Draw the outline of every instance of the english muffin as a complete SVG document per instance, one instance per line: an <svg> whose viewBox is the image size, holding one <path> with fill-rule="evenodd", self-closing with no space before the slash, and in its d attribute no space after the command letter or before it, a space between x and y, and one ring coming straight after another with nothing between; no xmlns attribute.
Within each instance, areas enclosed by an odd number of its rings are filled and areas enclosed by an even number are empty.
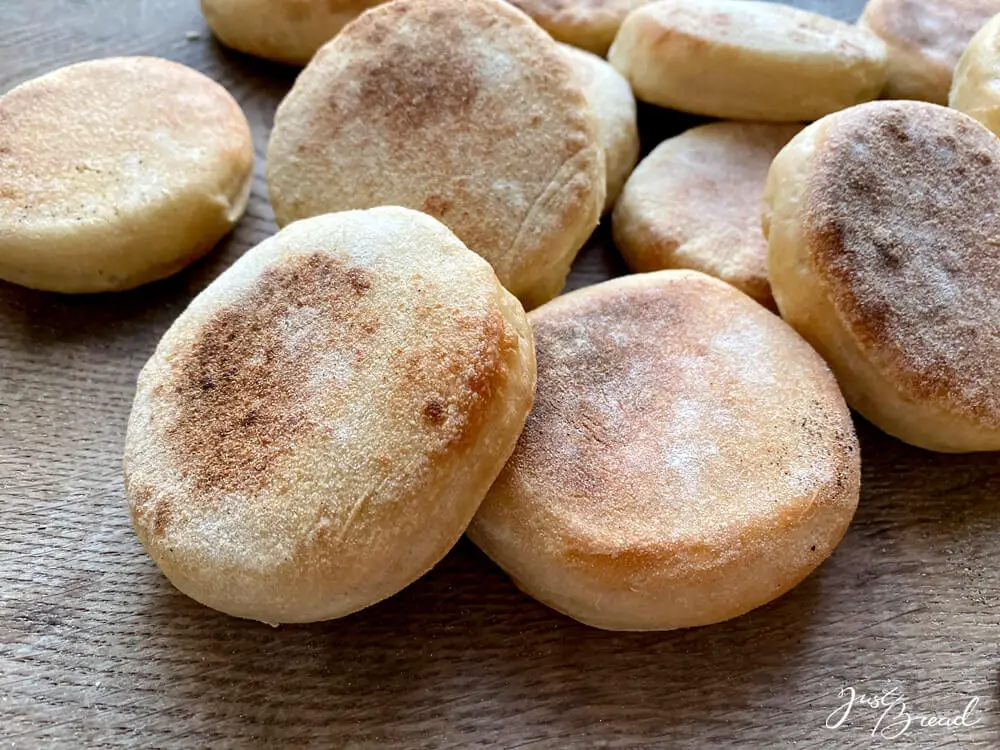
<svg viewBox="0 0 1000 750"><path fill-rule="evenodd" d="M292 65L305 65L320 47L331 39L349 22L366 9L379 4L383 0L201 0L201 7L206 20L213 32L223 44L245 53Z"/></svg>
<svg viewBox="0 0 1000 750"><path fill-rule="evenodd" d="M248 252L195 299L165 335L140 375L125 444L125 481L133 525L146 550L177 589L200 602L232 615L276 624L317 621L343 616L394 594L433 566L460 536L512 450L531 405L535 373L531 333L521 306L499 283L490 267L430 216L402 208L384 207L298 221Z"/></svg>
<svg viewBox="0 0 1000 750"><path fill-rule="evenodd" d="M886 46L870 31L820 15L783 5L745 0L661 0L639 8L627 16L609 53L609 60L629 80L638 99L664 107L720 118L771 121L813 120L840 109L875 98L885 85L887 61Z"/></svg>
<svg viewBox="0 0 1000 750"><path fill-rule="evenodd" d="M602 56L606 54L622 21L630 11L651 0L508 0L529 15L556 39Z"/></svg>
<svg viewBox="0 0 1000 750"><path fill-rule="evenodd" d="M839 543L855 511L859 490L859 451L849 411L831 374L818 355L784 322L730 285L686 269L628 276L567 294L530 313L539 358L536 403L513 454L470 526L468 535L528 593L544 603L587 624L613 630L660 630L705 625L738 616L787 592L821 563Z"/></svg>
<svg viewBox="0 0 1000 750"><path fill-rule="evenodd" d="M889 54L888 80L882 97L890 99L916 99L947 105L954 67L968 43L985 22L1000 11L1000 0L869 0L859 22L885 41Z"/></svg>
<svg viewBox="0 0 1000 750"><path fill-rule="evenodd" d="M661 143L640 164L629 179L613 214L614 241L632 270L642 272L671 268L692 268L724 280L770 308L774 307L767 276L767 243L760 227L764 188L771 161L788 141L802 128L796 124L721 122L696 127Z"/></svg>
<svg viewBox="0 0 1000 750"><path fill-rule="evenodd" d="M470 248L491 262L501 282L530 307L559 294L573 258L597 224L605 199L604 156L595 119L564 51L527 16L501 0L395 0L362 15L316 55L278 110L268 152L267 179L278 224L326 212L391 204L418 209L440 219Z"/></svg>
<svg viewBox="0 0 1000 750"><path fill-rule="evenodd" d="M1000 199L1000 142L990 131L968 116L933 104L914 102L877 102L832 115L803 130L774 160L766 191L765 231L769 234L769 270L772 289L782 316L816 347L833 368L850 405L883 430L907 442L931 450L955 452L1000 449Z"/></svg>
<svg viewBox="0 0 1000 750"><path fill-rule="evenodd" d="M590 53L568 45L562 45L577 75L578 80L596 118L599 138L605 154L606 194L604 210L608 211L612 208L626 181L637 163L640 151L636 103L628 82L606 61Z"/></svg>
<svg viewBox="0 0 1000 750"><path fill-rule="evenodd" d="M1000 135L1000 15L988 22L975 36L964 53L955 71L954 83L950 96L950 106L972 117L982 123L996 134Z"/></svg>
<svg viewBox="0 0 1000 750"><path fill-rule="evenodd" d="M251 185L254 157L249 125L238 104L220 85L192 69L163 59L137 57L94 60L65 67L28 81L0 97L0 278L35 289L69 293L100 292L129 289L173 274L208 252L236 223L245 209Z"/></svg>

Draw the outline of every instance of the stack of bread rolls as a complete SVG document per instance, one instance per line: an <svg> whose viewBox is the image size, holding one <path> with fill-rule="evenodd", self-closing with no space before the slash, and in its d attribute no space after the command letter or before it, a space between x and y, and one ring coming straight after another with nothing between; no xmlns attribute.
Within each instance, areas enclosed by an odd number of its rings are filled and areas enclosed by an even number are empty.
<svg viewBox="0 0 1000 750"><path fill-rule="evenodd" d="M465 532L531 596L584 623L606 629L659 630L705 625L740 615L787 592L832 554L851 522L859 499L860 454L849 407L901 440L936 451L1000 450L1000 242L1000 206L994 192L1000 161L1000 1L872 0L856 25L784 5L746 0L394 0L390 2L201 0L205 17L220 41L241 51L304 68L276 113L266 155L266 185L280 231L245 254L193 300L168 331L140 374L124 448L126 493L134 527L147 552L178 589L216 610L277 625L338 618L391 596L433 567ZM254 158L247 120L224 88L184 66L152 58L113 58L70 66L21 85L0 98L0 279L65 294L124 290L174 274L209 251L239 220L249 195ZM632 275L561 295L570 266L604 215ZM640 148L637 101L721 120Z"/></svg>

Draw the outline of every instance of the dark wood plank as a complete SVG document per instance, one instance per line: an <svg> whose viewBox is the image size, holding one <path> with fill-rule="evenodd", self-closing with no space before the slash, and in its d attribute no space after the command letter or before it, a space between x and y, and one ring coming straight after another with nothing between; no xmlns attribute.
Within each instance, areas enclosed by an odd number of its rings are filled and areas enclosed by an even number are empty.
<svg viewBox="0 0 1000 750"><path fill-rule="evenodd" d="M969 729L914 728L895 743L915 747L998 745L999 574L994 563L1000 529L1000 466L994 456L938 456L906 447L859 421L865 465L862 503L854 526L833 558L791 594L747 616L712 628L657 634L614 634L585 628L526 598L470 544L463 542L428 576L387 602L338 622L280 629L234 620L199 606L172 589L144 553L130 530L121 483L121 447L136 374L167 326L198 291L247 248L275 231L262 177L262 158L274 109L296 72L227 51L209 36L193 0L0 0L0 90L65 63L112 54L153 54L184 62L223 82L239 98L253 124L259 172L247 217L213 255L173 279L118 296L62 297L0 285L0 740L8 747L65 746L505 746L869 746L877 711L857 708L848 727L824 728L844 686L872 692L898 687L912 711L956 713L973 697L981 698ZM571 288L625 271L603 228L574 266ZM695 120L644 107L642 119L646 148ZM849 20L859 12L861 0L798 3Z"/></svg>

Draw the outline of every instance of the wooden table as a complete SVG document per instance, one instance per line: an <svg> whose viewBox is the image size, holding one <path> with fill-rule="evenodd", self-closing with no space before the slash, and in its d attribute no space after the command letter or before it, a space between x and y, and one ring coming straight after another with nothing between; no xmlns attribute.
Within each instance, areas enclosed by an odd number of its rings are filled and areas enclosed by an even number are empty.
<svg viewBox="0 0 1000 750"><path fill-rule="evenodd" d="M275 231L262 177L263 155L275 107L293 80L294 71L230 52L211 39L194 0L0 0L0 90L67 63L105 55L157 55L184 62L223 82L239 99L252 122L258 160L253 199L239 228L209 258L173 279L124 294L74 297L37 293L0 283L0 739L2 747L139 745L161 747L248 746L637 746L675 747L994 746L1000 744L997 710L1000 627L998 554L1000 462L996 456L939 456L903 446L859 420L864 466L862 497L855 523L835 555L801 586L767 607L720 626L670 633L617 634L586 628L525 597L469 543L463 541L435 570L394 598L339 622L277 629L234 619L204 608L174 590L146 557L129 526L121 478L122 440L137 373L163 332L194 295L247 248ZM824 726L848 686L869 694L896 688L911 712L958 714L975 697L969 728L915 727L894 742L870 737L880 710L858 706L840 729ZM605 231L600 232L575 265L571 286L581 286L624 271ZM645 148L691 122L668 112L643 112ZM863 0L799 3L849 20L858 13Z"/></svg>

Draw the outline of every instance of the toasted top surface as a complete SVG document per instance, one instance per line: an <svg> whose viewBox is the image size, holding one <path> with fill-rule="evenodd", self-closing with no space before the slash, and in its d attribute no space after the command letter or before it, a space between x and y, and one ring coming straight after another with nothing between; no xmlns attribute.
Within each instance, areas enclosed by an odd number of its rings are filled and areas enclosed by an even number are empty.
<svg viewBox="0 0 1000 750"><path fill-rule="evenodd" d="M16 226L18 232L31 232L34 228L113 221L124 213L141 211L176 194L192 190L222 197L239 194L253 157L249 128L239 106L220 85L192 69L160 58L106 58L68 66L27 82L0 97L0 232Z"/></svg>
<svg viewBox="0 0 1000 750"><path fill-rule="evenodd" d="M650 231L665 241L681 244L707 232L717 235L728 231L738 232L741 243L751 242L761 250L753 261L761 265L760 271L766 275L766 243L760 228L760 216L765 184L771 162L784 145L801 129L801 125L741 122L719 122L696 127L661 143L637 167L629 180L629 196L632 210L641 211ZM734 249L724 242L713 250L722 255Z"/></svg>
<svg viewBox="0 0 1000 750"><path fill-rule="evenodd" d="M786 324L732 287L693 271L666 271L625 277L565 295L529 314L536 340L538 383L535 405L516 449L485 507L491 518L511 520L582 554L641 561L644 555L688 554L707 563L728 557L739 545L761 543L760 531L789 523L811 503L854 479L856 442L848 412L834 380L818 356Z"/></svg>
<svg viewBox="0 0 1000 750"><path fill-rule="evenodd" d="M920 53L950 68L954 67L968 43L983 24L1000 11L1000 0L871 0L866 6L863 16L863 23L893 46Z"/></svg>
<svg viewBox="0 0 1000 750"><path fill-rule="evenodd" d="M1000 425L1000 262L1000 142L990 131L970 118L952 110L921 102L878 102L840 112L818 127L808 188L804 237L812 270L828 290L829 297L865 352L913 398L939 403L944 409Z"/></svg>
<svg viewBox="0 0 1000 750"><path fill-rule="evenodd" d="M404 205L429 213L449 226L469 247L489 259L503 281L539 272L536 251L594 224L603 196L603 163L594 120L567 60L553 40L520 11L498 0L397 0L362 15L316 55L279 109L269 151L268 180L279 221L334 210L384 204Z"/></svg>
<svg viewBox="0 0 1000 750"><path fill-rule="evenodd" d="M696 268L728 281L769 305L773 305L768 284L767 243L761 228L761 209L768 170L775 155L801 129L801 125L742 122L719 122L696 127L659 144L635 169L617 206L615 216L615 235L630 265L638 270L672 267Z"/></svg>
<svg viewBox="0 0 1000 750"><path fill-rule="evenodd" d="M174 545L210 546L214 557L231 560L250 558L242 566L281 562L283 528L333 528L344 543L376 533L363 519L425 487L442 462L461 455L467 442L486 428L481 419L506 383L519 347L528 345L504 316L503 292L490 268L437 222L408 209L384 208L299 221L251 251L203 292L167 333L141 376L126 448L127 482L139 516Z"/></svg>
<svg viewBox="0 0 1000 750"><path fill-rule="evenodd" d="M708 41L712 44L752 49L758 54L791 55L789 63L802 63L802 55L819 54L825 58L831 55L844 59L866 59L884 54L881 42L869 32L826 16L785 5L749 0L660 0L636 10L635 19L660 26L679 36ZM662 38L665 43L668 37L665 33Z"/></svg>

